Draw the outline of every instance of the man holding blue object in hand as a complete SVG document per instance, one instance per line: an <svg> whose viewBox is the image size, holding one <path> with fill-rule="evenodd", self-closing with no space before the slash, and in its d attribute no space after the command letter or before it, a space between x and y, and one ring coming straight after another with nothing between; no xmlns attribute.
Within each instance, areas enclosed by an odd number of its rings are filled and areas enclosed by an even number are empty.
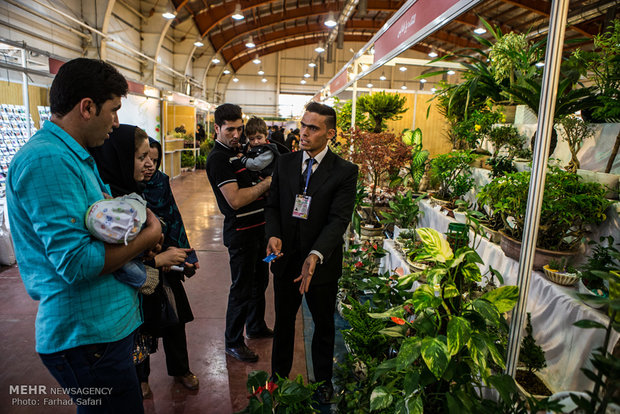
<svg viewBox="0 0 620 414"><path fill-rule="evenodd" d="M272 355L272 374L287 377L291 370L293 358L296 315L304 294L315 325L312 343L312 355L315 381L324 383L318 388L318 400L322 403L329 403L333 392L332 381L335 328L334 317L338 280L342 273L343 245L343 236L352 215L354 204L358 169L356 165L344 160L329 150L326 143L336 135L336 113L330 106L313 102L308 104L301 121L300 151L281 155L275 167L265 212L267 222L266 231L268 239L267 254L275 254L279 256L271 265L274 281L276 319Z"/></svg>

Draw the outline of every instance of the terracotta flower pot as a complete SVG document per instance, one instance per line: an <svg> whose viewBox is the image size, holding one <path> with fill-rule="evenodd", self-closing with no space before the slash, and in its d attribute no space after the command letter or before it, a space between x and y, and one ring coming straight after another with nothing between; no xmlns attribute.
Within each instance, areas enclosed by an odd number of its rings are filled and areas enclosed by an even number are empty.
<svg viewBox="0 0 620 414"><path fill-rule="evenodd" d="M567 260L577 254L579 250L570 251L566 252L546 250L547 249L536 248L533 265L533 270L543 270L544 265L554 260L559 261L563 258ZM521 242L510 237L500 230L501 238L500 245L505 255L518 261L521 248Z"/></svg>

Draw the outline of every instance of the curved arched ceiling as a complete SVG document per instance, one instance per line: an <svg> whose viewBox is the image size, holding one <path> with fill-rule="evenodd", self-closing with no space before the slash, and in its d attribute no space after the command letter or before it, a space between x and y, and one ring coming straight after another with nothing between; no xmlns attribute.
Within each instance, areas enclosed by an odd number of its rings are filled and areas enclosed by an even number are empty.
<svg viewBox="0 0 620 414"><path fill-rule="evenodd" d="M321 39L327 39L330 29L323 24L329 12L334 12L336 19L350 1L341 0L170 0L178 13L172 24L172 28L191 19L207 46L202 50L194 49L187 62L206 56L205 78L211 68L211 57L220 56L223 64L236 71L258 54L262 56L302 45L309 45ZM473 39L472 28L479 25L479 16L500 27L503 32L512 31L523 33L533 32L533 37L545 35L549 24L550 0L485 0L469 11L462 14L426 39L415 49L427 51L433 48L440 54L464 47L473 47L477 45ZM569 11L569 23L566 33L568 39L591 37L600 32L605 22L614 16L617 0L570 0ZM407 0L358 0L366 2L366 11L360 11L359 4L355 7L344 29L345 41L369 40ZM238 3L245 18L238 21L231 18ZM251 35L256 46L255 50L245 47L245 40Z"/></svg>

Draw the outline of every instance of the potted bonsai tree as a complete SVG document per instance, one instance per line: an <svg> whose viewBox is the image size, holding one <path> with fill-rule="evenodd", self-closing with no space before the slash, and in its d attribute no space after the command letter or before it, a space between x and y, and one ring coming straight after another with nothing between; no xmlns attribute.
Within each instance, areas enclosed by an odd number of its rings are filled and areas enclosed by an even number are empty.
<svg viewBox="0 0 620 414"><path fill-rule="evenodd" d="M401 137L389 132L367 133L357 130L352 133L353 152L351 156L353 161L359 165L361 174L366 184L370 189L370 210L361 226L362 232L373 230L380 235L384 227L377 221L376 202L379 187L391 172L400 170L410 156L410 149L402 141Z"/></svg>
<svg viewBox="0 0 620 414"><path fill-rule="evenodd" d="M589 230L590 226L602 223L606 219L605 211L610 203L604 196L605 191L600 184L583 182L578 176L555 167L551 167L547 175L538 232L537 250L534 262L534 269L540 269L557 255L573 256ZM494 179L481 190L478 197L489 205L501 218L503 223L501 246L507 256L518 259L523 231L530 178L529 171L508 174Z"/></svg>
<svg viewBox="0 0 620 414"><path fill-rule="evenodd" d="M565 140L569 147L571 154L571 159L569 163L566 167L566 170L575 173L580 167L580 163L577 154L582 145L583 141L587 139L593 135L593 130L589 124L578 118L573 115L570 115L563 117L559 120L559 124L563 127Z"/></svg>

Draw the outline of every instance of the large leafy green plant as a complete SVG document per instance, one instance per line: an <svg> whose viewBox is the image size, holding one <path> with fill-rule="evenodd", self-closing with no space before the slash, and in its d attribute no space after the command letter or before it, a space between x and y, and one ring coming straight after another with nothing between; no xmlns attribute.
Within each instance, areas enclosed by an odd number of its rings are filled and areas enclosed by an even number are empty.
<svg viewBox="0 0 620 414"><path fill-rule="evenodd" d="M537 246L548 250L563 251L572 250L581 244L590 227L601 223L606 219L605 211L610 203L604 196L606 191L600 184L581 181L580 176L551 167L546 179L538 233ZM530 181L530 171L509 174L494 179L478 193L479 204L487 205L502 218L505 232L514 239L521 240L525 221L525 213Z"/></svg>
<svg viewBox="0 0 620 414"><path fill-rule="evenodd" d="M374 123L372 131L378 133L384 130L386 126L384 121L391 120L397 120L402 117L399 115L407 111L405 107L407 97L396 94L388 93L383 91L376 93L360 96L357 100L357 106L364 112L368 113L370 120Z"/></svg>
<svg viewBox="0 0 620 414"><path fill-rule="evenodd" d="M416 128L414 131L407 129L402 133L402 141L407 145L411 147L411 157L408 163L402 169L397 171L391 179L390 186L395 187L401 185L410 187L414 192L419 190L420 183L425 173L429 155L429 151L424 149L422 143L422 132L420 128ZM405 173L401 173L404 169Z"/></svg>
<svg viewBox="0 0 620 414"><path fill-rule="evenodd" d="M374 374L376 386L371 395L370 410L385 410L390 408L398 412L470 412L472 407L481 403L481 398L476 389L484 385L491 385L491 367L504 367L503 350L498 347L501 337L507 335L508 326L502 314L512 309L518 299L518 287L506 286L492 290L479 296L474 294L476 283L483 279L478 265L483 262L471 247L465 247L453 252L445 238L434 229L424 228L416 230L425 250L418 259L434 263L424 272L428 283L418 287L404 303L380 313L370 314L375 318L392 320L394 325L383 330L384 335L399 339L398 354L396 358L386 360L378 366ZM413 274L399 278L399 285L406 288L421 275ZM497 272L493 271L496 277L502 278Z"/></svg>

